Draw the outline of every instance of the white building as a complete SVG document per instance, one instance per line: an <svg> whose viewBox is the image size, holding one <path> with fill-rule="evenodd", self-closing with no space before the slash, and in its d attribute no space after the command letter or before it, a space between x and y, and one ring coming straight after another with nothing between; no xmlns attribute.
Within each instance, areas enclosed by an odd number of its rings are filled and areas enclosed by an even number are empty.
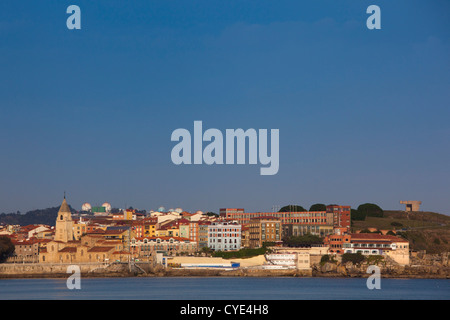
<svg viewBox="0 0 450 320"><path fill-rule="evenodd" d="M208 225L208 248L217 251L230 251L239 250L241 247L241 225L233 222L214 222L210 225Z"/></svg>
<svg viewBox="0 0 450 320"><path fill-rule="evenodd" d="M310 269L310 256L309 252L293 252L289 253L276 253L266 254L265 256L267 263L263 267L263 269Z"/></svg>

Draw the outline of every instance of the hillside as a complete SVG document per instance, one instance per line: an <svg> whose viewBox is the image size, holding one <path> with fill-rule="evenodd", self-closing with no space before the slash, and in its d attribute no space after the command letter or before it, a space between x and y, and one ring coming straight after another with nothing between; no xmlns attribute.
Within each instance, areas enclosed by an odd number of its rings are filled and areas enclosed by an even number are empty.
<svg viewBox="0 0 450 320"><path fill-rule="evenodd" d="M411 250L425 250L429 253L435 253L450 252L450 216L445 215L433 212L413 212L407 213L403 211L384 211L383 218L373 217L368 217L363 221L352 221L352 231L355 232L366 229L373 230L390 230L410 241Z"/></svg>
<svg viewBox="0 0 450 320"><path fill-rule="evenodd" d="M0 214L0 223L3 224L20 225L22 226L34 224L44 224L54 226L60 206L54 207L43 209L39 209L30 211L25 214L15 213L10 213L6 214L4 213ZM75 211L71 208L70 208L73 213Z"/></svg>

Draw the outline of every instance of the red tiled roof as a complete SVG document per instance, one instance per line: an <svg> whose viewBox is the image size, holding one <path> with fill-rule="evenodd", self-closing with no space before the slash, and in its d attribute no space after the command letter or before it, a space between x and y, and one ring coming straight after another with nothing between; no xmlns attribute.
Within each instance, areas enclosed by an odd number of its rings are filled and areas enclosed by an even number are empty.
<svg viewBox="0 0 450 320"><path fill-rule="evenodd" d="M30 240L14 240L10 241L16 246L23 245L32 245L39 242L40 241L37 241L33 239L28 239Z"/></svg>
<svg viewBox="0 0 450 320"><path fill-rule="evenodd" d="M123 254L130 255L130 252L124 251L115 251L111 254L115 254L115 255L119 254Z"/></svg>
<svg viewBox="0 0 450 320"><path fill-rule="evenodd" d="M76 253L77 249L76 247L66 247L62 249L57 252L64 253Z"/></svg>
<svg viewBox="0 0 450 320"><path fill-rule="evenodd" d="M114 247L106 246L95 246L91 248L88 251L89 253L94 252L106 252L110 251L114 249Z"/></svg>
<svg viewBox="0 0 450 320"><path fill-rule="evenodd" d="M375 241L380 242L378 241L395 242L409 242L406 240L395 236L389 235L385 235L374 233L355 233L350 235L351 237L351 241Z"/></svg>

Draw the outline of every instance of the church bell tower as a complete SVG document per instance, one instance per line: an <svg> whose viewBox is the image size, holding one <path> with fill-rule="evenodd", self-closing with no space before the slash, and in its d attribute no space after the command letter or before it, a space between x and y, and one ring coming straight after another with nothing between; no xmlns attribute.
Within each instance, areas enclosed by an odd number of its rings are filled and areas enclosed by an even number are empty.
<svg viewBox="0 0 450 320"><path fill-rule="evenodd" d="M66 243L70 241L74 240L73 227L73 221L71 217L71 211L64 195L64 199L59 210L56 221L55 236L54 240L61 241Z"/></svg>

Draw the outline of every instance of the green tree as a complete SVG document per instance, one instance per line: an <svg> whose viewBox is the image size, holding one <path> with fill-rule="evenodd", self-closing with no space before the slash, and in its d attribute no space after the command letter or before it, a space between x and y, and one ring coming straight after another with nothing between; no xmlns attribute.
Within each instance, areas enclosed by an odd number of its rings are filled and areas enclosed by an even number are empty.
<svg viewBox="0 0 450 320"><path fill-rule="evenodd" d="M304 212L307 210L302 207L303 206L297 205L288 205L283 207L278 211L281 212Z"/></svg>
<svg viewBox="0 0 450 320"><path fill-rule="evenodd" d="M383 217L384 212L383 211L378 205L371 203L366 203L359 206L358 205L357 211L365 215L365 216L376 217Z"/></svg>
<svg viewBox="0 0 450 320"><path fill-rule="evenodd" d="M322 265L330 261L330 256L326 254L322 256L320 262L321 266Z"/></svg>
<svg viewBox="0 0 450 320"><path fill-rule="evenodd" d="M364 221L365 219L365 215L362 213L355 209L351 209L351 220L360 221Z"/></svg>
<svg viewBox="0 0 450 320"><path fill-rule="evenodd" d="M326 205L324 204L316 203L318 204L314 204L310 207L309 211L326 211Z"/></svg>
<svg viewBox="0 0 450 320"><path fill-rule="evenodd" d="M5 236L0 236L0 263L4 262L14 251L15 249L13 243L12 243L10 238Z"/></svg>
<svg viewBox="0 0 450 320"><path fill-rule="evenodd" d="M284 238L283 241L284 245L289 246L287 247L303 246L307 246L317 244L323 244L323 239L320 237L315 235L309 234L304 234L306 235L298 236L293 236Z"/></svg>
<svg viewBox="0 0 450 320"><path fill-rule="evenodd" d="M342 256L342 263L351 262L354 264L359 264L365 260L365 257L360 253L344 253Z"/></svg>
<svg viewBox="0 0 450 320"><path fill-rule="evenodd" d="M218 216L216 217L220 216L216 213L212 212L207 212L206 215L209 216Z"/></svg>

